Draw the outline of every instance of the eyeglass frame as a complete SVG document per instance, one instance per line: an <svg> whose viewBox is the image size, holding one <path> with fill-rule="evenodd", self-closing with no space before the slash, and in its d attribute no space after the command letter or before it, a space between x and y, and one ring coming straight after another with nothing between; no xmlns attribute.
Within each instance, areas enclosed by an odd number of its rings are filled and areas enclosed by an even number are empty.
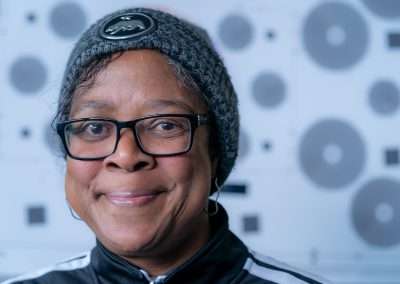
<svg viewBox="0 0 400 284"><path fill-rule="evenodd" d="M71 158L76 160L87 161L92 161L101 160L106 158L112 155L116 152L121 136L121 130L125 128L131 129L137 145L141 152L154 157L165 157L185 154L191 150L193 143L195 130L201 125L205 125L209 123L209 116L206 114L157 114L159 115L154 115L142 117L133 120L125 121L119 121L114 119L102 118L86 118L74 119L56 123L56 129L57 133L61 139L63 145L67 155ZM154 154L144 150L141 142L136 131L136 124L141 121L146 119L153 118L157 118L159 117L184 117L189 119L190 125L190 141L189 145L186 150L180 152L168 154ZM65 132L65 127L70 124L76 122L82 122L84 121L101 121L110 122L116 125L116 135L117 135L114 148L111 153L100 157L92 158L81 158L71 154L68 147Z"/></svg>

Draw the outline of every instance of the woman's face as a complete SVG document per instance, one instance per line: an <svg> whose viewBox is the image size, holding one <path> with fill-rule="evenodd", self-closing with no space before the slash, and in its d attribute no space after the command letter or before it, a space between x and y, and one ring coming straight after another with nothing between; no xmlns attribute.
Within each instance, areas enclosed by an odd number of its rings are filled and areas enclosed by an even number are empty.
<svg viewBox="0 0 400 284"><path fill-rule="evenodd" d="M138 257L157 256L169 252L173 249L186 247L198 249L207 237L208 219L203 210L207 203L214 167L210 159L208 144L208 126L200 126L195 132L192 149L187 153L181 155L166 157L154 157L141 152L134 139L132 129L121 129L121 137L115 153L102 160L96 161L81 161L67 158L66 193L70 205L91 228L102 243L113 252L126 257ZM197 94L192 94L180 84L164 56L155 51L144 50L126 52L112 62L96 76L94 85L88 89L79 91L73 97L70 119L93 117L108 118L123 121L156 114L206 113L206 108Z"/></svg>

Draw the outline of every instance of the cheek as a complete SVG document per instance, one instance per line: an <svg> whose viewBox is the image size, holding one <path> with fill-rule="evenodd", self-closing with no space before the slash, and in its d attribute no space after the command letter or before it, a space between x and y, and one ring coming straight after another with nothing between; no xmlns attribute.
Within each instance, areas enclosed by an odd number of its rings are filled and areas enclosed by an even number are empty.
<svg viewBox="0 0 400 284"><path fill-rule="evenodd" d="M101 162L96 162L94 161L88 162L69 159L67 161L67 169L65 177L65 187L67 199L74 210L75 210L79 213L81 212L81 208L87 197L89 193L88 189L92 181L97 174L101 166Z"/></svg>
<svg viewBox="0 0 400 284"><path fill-rule="evenodd" d="M208 193L210 189L212 168L207 147L200 147L201 144L194 143L191 151L184 155L173 157L168 157L159 159L158 167L162 168L162 172L179 187L184 195L188 195L193 192L197 195L208 197Z"/></svg>
<svg viewBox="0 0 400 284"><path fill-rule="evenodd" d="M90 182L96 175L101 165L101 163L100 162L92 161L82 161L69 159L67 162L67 177L76 181L82 184L86 184Z"/></svg>
<svg viewBox="0 0 400 284"><path fill-rule="evenodd" d="M166 174L169 179L173 180L177 183L181 183L189 180L193 177L195 170L194 166L191 160L188 156L176 156L178 157L161 158L159 161L158 166L164 170L161 171Z"/></svg>

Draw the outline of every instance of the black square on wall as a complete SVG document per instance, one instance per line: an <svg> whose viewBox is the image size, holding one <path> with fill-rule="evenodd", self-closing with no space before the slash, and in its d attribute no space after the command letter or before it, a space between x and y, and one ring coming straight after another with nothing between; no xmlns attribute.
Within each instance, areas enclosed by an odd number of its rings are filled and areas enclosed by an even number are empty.
<svg viewBox="0 0 400 284"><path fill-rule="evenodd" d="M243 216L242 220L243 230L243 231L247 233L252 232L258 232L260 228L259 227L259 217L256 215L250 215L246 216Z"/></svg>
<svg viewBox="0 0 400 284"><path fill-rule="evenodd" d="M33 225L44 224L46 223L46 208L43 206L29 206L27 209L27 221L29 225Z"/></svg>
<svg viewBox="0 0 400 284"><path fill-rule="evenodd" d="M247 186L244 184L226 184L222 187L221 191L225 193L242 194L246 194L247 192Z"/></svg>
<svg viewBox="0 0 400 284"><path fill-rule="evenodd" d="M389 33L387 36L388 42L388 46L392 48L399 48L400 46L400 33L398 32L396 33Z"/></svg>
<svg viewBox="0 0 400 284"><path fill-rule="evenodd" d="M399 164L400 161L399 156L399 150L397 149L393 149L394 148L390 149L386 149L385 154L385 161L386 165L395 165Z"/></svg>

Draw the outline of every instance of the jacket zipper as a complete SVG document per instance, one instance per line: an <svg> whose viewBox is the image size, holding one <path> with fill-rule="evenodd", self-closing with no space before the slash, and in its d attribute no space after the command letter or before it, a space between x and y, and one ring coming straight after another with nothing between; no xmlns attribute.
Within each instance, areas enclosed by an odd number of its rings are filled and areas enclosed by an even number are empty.
<svg viewBox="0 0 400 284"><path fill-rule="evenodd" d="M164 284L167 277L166 275L162 275L152 278L150 276L147 272L141 269L140 270L141 274L143 275L145 279L150 283L148 284Z"/></svg>

